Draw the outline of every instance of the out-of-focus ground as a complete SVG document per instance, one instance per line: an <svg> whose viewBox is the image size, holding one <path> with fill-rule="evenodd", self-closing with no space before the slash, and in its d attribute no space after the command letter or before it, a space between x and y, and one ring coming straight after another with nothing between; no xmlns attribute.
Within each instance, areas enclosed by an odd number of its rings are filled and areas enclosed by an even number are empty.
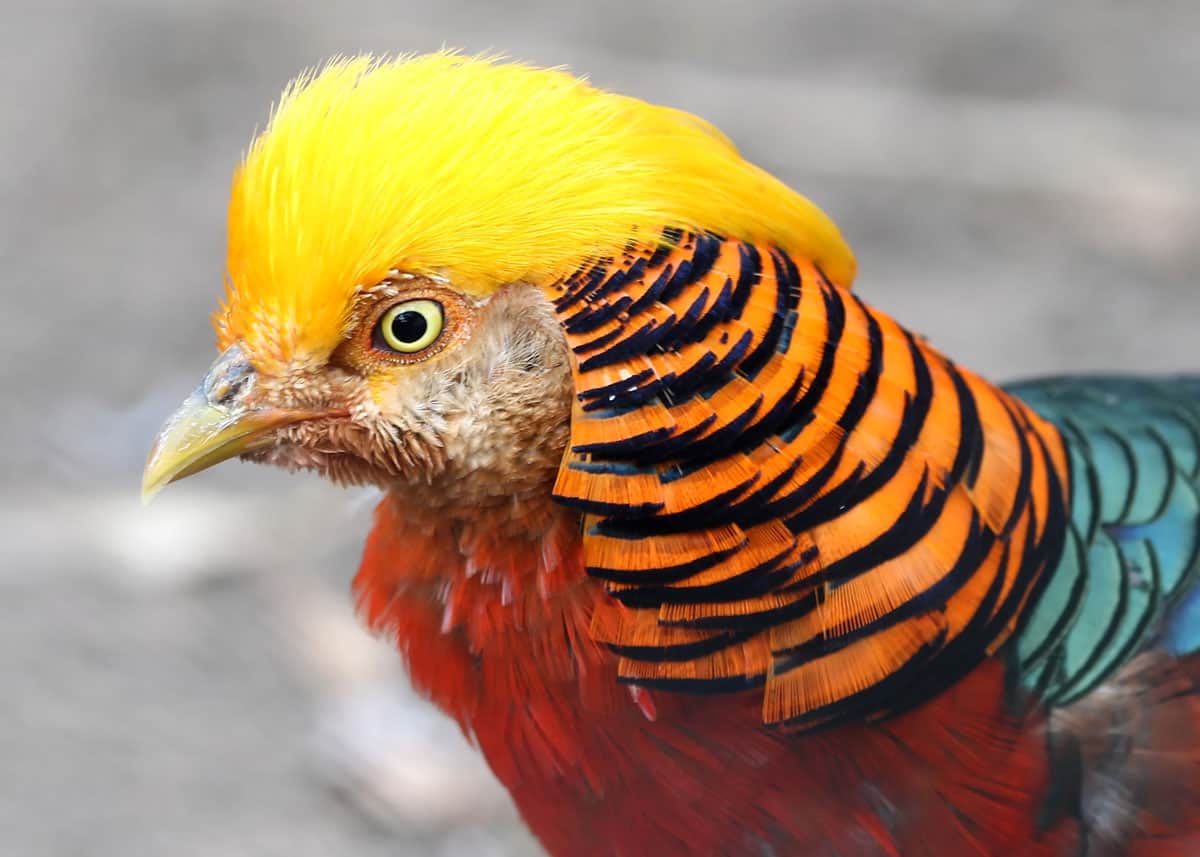
<svg viewBox="0 0 1200 857"><path fill-rule="evenodd" d="M0 40L0 398L0 854L34 857L529 855L538 853L497 787L452 727L409 691L388 646L370 640L356 626L347 587L369 519L371 497L234 463L170 490L146 511L137 504L139 470L150 436L214 356L207 317L219 297L223 263L223 209L231 168L283 84L298 70L336 52L495 49L542 64L569 64L601 84L692 110L719 124L756 160L820 202L839 222L861 258L860 291L969 365L999 378L1087 369L1200 370L1200 12L1196 1L948 2L591 2L184 2L62 0L3 6Z"/></svg>

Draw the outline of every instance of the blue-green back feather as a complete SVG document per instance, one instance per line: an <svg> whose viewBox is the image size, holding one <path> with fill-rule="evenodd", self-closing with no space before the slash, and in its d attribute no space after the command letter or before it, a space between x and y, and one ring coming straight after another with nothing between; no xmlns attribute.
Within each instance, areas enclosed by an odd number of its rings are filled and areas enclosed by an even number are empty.
<svg viewBox="0 0 1200 857"><path fill-rule="evenodd" d="M1095 377L1053 379L1015 384L1006 388L1058 427L1066 443L1070 466L1071 518L1063 554L1017 634L1015 651L1022 681L1050 701L1063 705L1089 692L1137 652L1154 646L1179 655L1200 649L1200 378L1148 379Z"/></svg>

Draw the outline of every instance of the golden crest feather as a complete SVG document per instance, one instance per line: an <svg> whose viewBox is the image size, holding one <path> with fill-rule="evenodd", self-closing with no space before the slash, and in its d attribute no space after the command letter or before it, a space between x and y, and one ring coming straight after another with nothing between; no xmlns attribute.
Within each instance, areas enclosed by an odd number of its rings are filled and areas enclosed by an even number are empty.
<svg viewBox="0 0 1200 857"><path fill-rule="evenodd" d="M730 140L691 114L602 91L562 70L534 68L490 58L440 53L392 60L363 57L333 60L320 71L301 76L287 88L265 131L254 141L234 179L229 213L227 300L216 321L221 347L240 339L257 362L321 364L341 340L354 296L397 270L445 276L462 292L482 297L506 282L550 283L569 274L588 259L618 253L631 238L655 239L664 227L700 230L774 244L821 265L833 281L849 286L854 274L854 258L835 226L816 206L740 156Z"/></svg>

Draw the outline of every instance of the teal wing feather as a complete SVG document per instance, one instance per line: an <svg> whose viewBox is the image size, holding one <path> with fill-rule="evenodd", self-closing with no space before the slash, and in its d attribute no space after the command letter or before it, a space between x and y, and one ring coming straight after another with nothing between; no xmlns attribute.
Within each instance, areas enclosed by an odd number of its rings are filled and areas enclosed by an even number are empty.
<svg viewBox="0 0 1200 857"><path fill-rule="evenodd" d="M1088 693L1136 653L1156 647L1178 656L1200 650L1200 378L1147 379L1092 377L1042 380L1011 385L1007 389L1057 426L1067 446L1070 468L1071 518L1063 555L1016 636L1015 653L1021 681L1048 701L1063 706Z"/></svg>

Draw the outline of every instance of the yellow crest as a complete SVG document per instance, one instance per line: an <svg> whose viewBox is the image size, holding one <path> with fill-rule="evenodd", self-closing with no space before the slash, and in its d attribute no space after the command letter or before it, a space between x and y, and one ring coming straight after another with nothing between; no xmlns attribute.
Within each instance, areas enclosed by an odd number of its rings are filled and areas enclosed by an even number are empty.
<svg viewBox="0 0 1200 857"><path fill-rule="evenodd" d="M385 61L365 57L334 61L288 86L265 131L255 140L234 179L229 214L227 300L216 321L221 346L241 338L253 359L322 363L341 340L354 296L397 270L443 275L466 294L485 295L506 282L550 283L591 258L619 252L631 237L657 236L668 225L772 243L821 265L833 280L849 286L855 261L834 224L814 205L741 157L732 144L711 126L688 114L597 89L564 72L443 53Z"/></svg>

